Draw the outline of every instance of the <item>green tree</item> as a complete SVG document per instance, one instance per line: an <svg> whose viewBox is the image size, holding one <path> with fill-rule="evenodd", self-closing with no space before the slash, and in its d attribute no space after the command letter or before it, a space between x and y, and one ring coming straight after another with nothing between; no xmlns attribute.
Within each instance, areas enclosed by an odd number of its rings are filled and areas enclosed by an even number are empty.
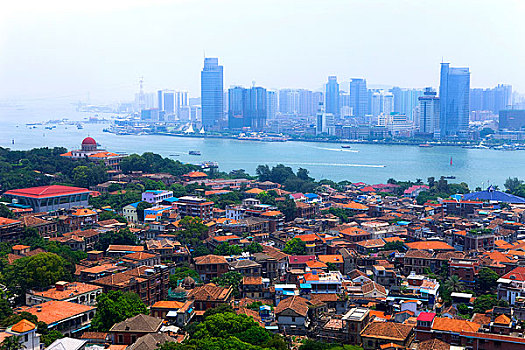
<svg viewBox="0 0 525 350"><path fill-rule="evenodd" d="M41 290L61 280L70 281L72 277L71 270L68 269L69 263L63 258L53 253L40 253L33 256L23 258L16 260L13 264L8 266L5 275L10 289L15 291L15 294L23 296L30 289L34 289Z"/></svg>
<svg viewBox="0 0 525 350"><path fill-rule="evenodd" d="M12 335L3 340L0 344L0 350L20 350L25 349L25 347L22 342L22 340L20 336Z"/></svg>
<svg viewBox="0 0 525 350"><path fill-rule="evenodd" d="M252 254L259 253L263 252L263 248L262 245L257 242L251 242L244 250Z"/></svg>
<svg viewBox="0 0 525 350"><path fill-rule="evenodd" d="M97 311L91 323L93 330L100 331L107 331L116 323L123 321L128 318L141 314L149 314L146 306L137 294L130 292L124 293L120 291L110 291L107 293L100 294L97 298Z"/></svg>
<svg viewBox="0 0 525 350"><path fill-rule="evenodd" d="M518 179L517 177L512 178L510 177L508 178L507 178L504 184L504 185L508 192L514 194L519 187L523 184L523 181Z"/></svg>
<svg viewBox="0 0 525 350"><path fill-rule="evenodd" d="M52 344L55 340L63 338L65 336L59 331L55 330L51 330L46 333L41 335L41 340L45 345L46 347Z"/></svg>
<svg viewBox="0 0 525 350"><path fill-rule="evenodd" d="M150 203L144 201L140 201L142 202L138 203L137 208L136 207L138 219L141 223L142 221L143 223L145 214L144 215L144 210L152 207L153 205Z"/></svg>
<svg viewBox="0 0 525 350"><path fill-rule="evenodd" d="M386 251L395 250L401 252L407 251L403 241L390 241L392 242L388 242L383 246L382 250Z"/></svg>
<svg viewBox="0 0 525 350"><path fill-rule="evenodd" d="M476 313L484 313L488 310L493 308L495 306L499 305L499 303L496 295L494 294L486 294L480 296L476 298L473 304L473 312ZM502 307L505 304L501 304Z"/></svg>
<svg viewBox="0 0 525 350"><path fill-rule="evenodd" d="M14 216L14 215L5 204L1 204L0 202L0 217L7 218L13 218Z"/></svg>
<svg viewBox="0 0 525 350"><path fill-rule="evenodd" d="M120 222L121 223L127 223L127 221L123 216L119 215L113 211L107 210L103 210L99 215L99 221L103 221L107 220L114 219Z"/></svg>
<svg viewBox="0 0 525 350"><path fill-rule="evenodd" d="M284 253L291 255L305 255L306 253L306 243L298 238L294 238L285 243L285 247L283 250Z"/></svg>
<svg viewBox="0 0 525 350"><path fill-rule="evenodd" d="M96 248L99 250L106 251L109 246L114 244L123 245L137 245L138 241L137 236L131 232L129 228L124 228L117 231L108 231L103 233L99 235L99 240L96 244Z"/></svg>
<svg viewBox="0 0 525 350"><path fill-rule="evenodd" d="M289 198L287 198L283 201L277 202L277 206L280 211L284 214L286 221L290 221L295 219L297 207L296 206L295 201Z"/></svg>
<svg viewBox="0 0 525 350"><path fill-rule="evenodd" d="M228 255L239 255L242 253L242 249L238 246L236 245L231 245L225 242L223 242L214 250L214 254L217 255L227 256Z"/></svg>
<svg viewBox="0 0 525 350"><path fill-rule="evenodd" d="M243 279L243 275L236 271L229 271L216 278L212 279L212 282L220 286L226 287L231 286L233 291L234 296L238 297L240 294L239 288L241 283Z"/></svg>
<svg viewBox="0 0 525 350"><path fill-rule="evenodd" d="M204 319L208 318L208 317L216 314L227 313L235 313L231 305L230 304L222 303L224 304L220 304L214 308L207 309L203 315Z"/></svg>
<svg viewBox="0 0 525 350"><path fill-rule="evenodd" d="M499 278L498 274L491 269L484 266L478 273L476 280L476 289L479 291L495 291L498 284L497 281Z"/></svg>
<svg viewBox="0 0 525 350"><path fill-rule="evenodd" d="M457 275L455 275L448 277L445 281L445 286L451 293L454 292L462 292L465 288L465 284L461 281Z"/></svg>

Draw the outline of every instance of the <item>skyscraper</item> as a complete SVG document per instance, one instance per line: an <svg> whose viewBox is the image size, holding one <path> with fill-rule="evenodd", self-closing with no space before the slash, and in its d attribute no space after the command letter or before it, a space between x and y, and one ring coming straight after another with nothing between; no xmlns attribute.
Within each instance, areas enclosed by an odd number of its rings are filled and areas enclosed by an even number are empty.
<svg viewBox="0 0 525 350"><path fill-rule="evenodd" d="M419 105L419 118L418 122L419 126L419 132L425 134L431 134L436 137L439 137L440 131L439 132L440 121L440 103L439 99L434 91L430 88L426 88L423 96L418 97Z"/></svg>
<svg viewBox="0 0 525 350"><path fill-rule="evenodd" d="M278 99L277 92L275 91L267 91L267 117L268 119L272 119L276 116L278 109Z"/></svg>
<svg viewBox="0 0 525 350"><path fill-rule="evenodd" d="M267 92L265 88L259 87L252 87L249 91L248 110L248 114L251 120L251 125L252 130L257 131L262 131L266 125L267 111Z"/></svg>
<svg viewBox="0 0 525 350"><path fill-rule="evenodd" d="M330 113L335 116L339 116L339 85L337 81L337 76L328 76L328 83L326 84L325 97L325 105L326 113Z"/></svg>
<svg viewBox="0 0 525 350"><path fill-rule="evenodd" d="M418 98L423 95L424 91L420 89L410 89L395 87L391 89L394 99L394 106L393 111L397 113L404 114L412 121L415 119L414 113L417 106L419 105Z"/></svg>
<svg viewBox="0 0 525 350"><path fill-rule="evenodd" d="M233 87L228 90L228 103L229 107L228 114L228 125L230 129L241 129L245 127L249 127L255 131L262 131L266 125L267 109L267 94L266 89L259 87L252 87L251 89L247 89L240 87Z"/></svg>
<svg viewBox="0 0 525 350"><path fill-rule="evenodd" d="M223 66L218 65L218 58L205 58L204 65L201 75L201 95L202 117L202 124L205 128L214 127L223 119Z"/></svg>
<svg viewBox="0 0 525 350"><path fill-rule="evenodd" d="M175 95L173 91L164 91L164 95L163 108L165 115L173 116L175 112Z"/></svg>
<svg viewBox="0 0 525 350"><path fill-rule="evenodd" d="M241 87L233 87L228 90L228 127L231 129L241 129L244 127L249 126L249 122L245 119L249 116L246 115L246 89Z"/></svg>
<svg viewBox="0 0 525 350"><path fill-rule="evenodd" d="M350 106L353 110L354 116L359 117L363 117L367 114L368 106L368 94L367 87L365 79L352 79L350 83Z"/></svg>
<svg viewBox="0 0 525 350"><path fill-rule="evenodd" d="M469 104L470 82L470 73L468 68L458 68L450 67L450 63L441 63L440 88L440 133L442 138L459 137L463 138L467 136L469 121Z"/></svg>

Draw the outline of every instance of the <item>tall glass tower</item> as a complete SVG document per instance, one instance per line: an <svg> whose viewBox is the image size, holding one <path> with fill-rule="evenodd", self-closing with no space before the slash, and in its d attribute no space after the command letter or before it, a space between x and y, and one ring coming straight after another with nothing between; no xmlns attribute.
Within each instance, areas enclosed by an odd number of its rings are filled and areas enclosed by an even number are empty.
<svg viewBox="0 0 525 350"><path fill-rule="evenodd" d="M446 138L455 137L464 138L467 136L469 123L469 105L470 83L470 75L469 68L451 68L449 63L441 63L440 88L439 92L440 104L440 132L441 138Z"/></svg>
<svg viewBox="0 0 525 350"><path fill-rule="evenodd" d="M205 58L204 63L204 67L201 73L201 96L202 118L202 123L203 127L207 128L216 126L223 117L223 66L218 65L218 58Z"/></svg>
<svg viewBox="0 0 525 350"><path fill-rule="evenodd" d="M350 106L353 110L353 115L357 117L363 117L367 114L368 110L368 94L367 87L365 79L352 79L350 83Z"/></svg>
<svg viewBox="0 0 525 350"><path fill-rule="evenodd" d="M339 85L337 81L337 76L328 76L328 83L326 84L325 103L325 107L326 113L330 113L335 116L339 116Z"/></svg>

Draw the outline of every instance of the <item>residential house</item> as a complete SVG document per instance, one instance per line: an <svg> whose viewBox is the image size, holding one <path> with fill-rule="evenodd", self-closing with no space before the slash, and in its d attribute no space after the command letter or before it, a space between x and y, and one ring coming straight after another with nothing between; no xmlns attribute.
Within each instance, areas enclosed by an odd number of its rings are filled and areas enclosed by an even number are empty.
<svg viewBox="0 0 525 350"><path fill-rule="evenodd" d="M361 333L362 345L363 349L368 350L374 350L378 349L383 345L392 343L404 348L408 348L410 345L414 337L412 325L402 324L391 322L374 322L369 323Z"/></svg>
<svg viewBox="0 0 525 350"><path fill-rule="evenodd" d="M210 281L214 278L220 276L225 273L229 271L229 265L227 260L222 256L214 255L209 255L197 257L194 260L195 266L201 280L205 282Z"/></svg>
<svg viewBox="0 0 525 350"><path fill-rule="evenodd" d="M96 306L96 297L102 293L102 287L90 284L79 282L70 282L60 281L55 283L55 286L44 291L35 291L31 290L26 293L26 305L31 306L41 304L50 301L64 301L82 304L85 305Z"/></svg>
<svg viewBox="0 0 525 350"><path fill-rule="evenodd" d="M141 337L147 334L159 332L163 322L162 318L153 317L148 315L140 314L117 323L112 326L109 331L113 344L119 344L130 345L136 342Z"/></svg>
<svg viewBox="0 0 525 350"><path fill-rule="evenodd" d="M299 296L292 296L280 301L274 311L279 329L279 333L294 334L298 334L302 335L306 334L309 328L311 321L309 317L309 307L311 304L308 300Z"/></svg>

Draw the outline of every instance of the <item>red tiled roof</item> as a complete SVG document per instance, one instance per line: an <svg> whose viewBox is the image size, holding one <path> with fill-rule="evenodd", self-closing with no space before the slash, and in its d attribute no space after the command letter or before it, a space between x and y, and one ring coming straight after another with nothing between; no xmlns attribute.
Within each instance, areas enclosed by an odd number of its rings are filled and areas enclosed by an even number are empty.
<svg viewBox="0 0 525 350"><path fill-rule="evenodd" d="M42 186L22 189L18 189L12 190L5 192L5 195L9 195L25 197L38 198L43 198L59 196L72 194L87 193L91 192L88 189L76 187L57 185L52 185L48 186Z"/></svg>

